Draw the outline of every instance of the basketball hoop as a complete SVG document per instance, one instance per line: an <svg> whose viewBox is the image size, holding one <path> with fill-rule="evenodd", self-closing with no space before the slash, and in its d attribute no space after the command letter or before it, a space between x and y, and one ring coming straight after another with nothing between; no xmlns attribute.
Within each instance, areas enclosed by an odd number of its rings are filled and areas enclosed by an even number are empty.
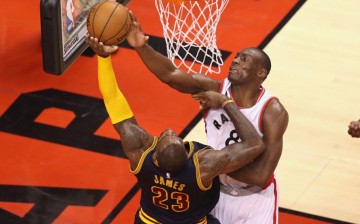
<svg viewBox="0 0 360 224"><path fill-rule="evenodd" d="M185 66L188 72L207 74L208 73L220 73L223 62L220 52L216 44L216 30L221 16L229 0L155 0L155 4L160 17L163 30L163 34L166 42L168 58L178 67ZM175 61L175 58L180 59Z"/></svg>

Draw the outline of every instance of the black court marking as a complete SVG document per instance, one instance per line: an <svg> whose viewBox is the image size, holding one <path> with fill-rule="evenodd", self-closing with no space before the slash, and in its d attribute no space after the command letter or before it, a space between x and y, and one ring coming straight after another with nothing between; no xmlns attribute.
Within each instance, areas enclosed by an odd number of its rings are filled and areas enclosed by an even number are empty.
<svg viewBox="0 0 360 224"><path fill-rule="evenodd" d="M134 196L140 189L140 188L138 184L135 184L125 196L116 206L105 219L102 223L103 224L110 224L116 217L126 205ZM135 218L135 213L134 216Z"/></svg>

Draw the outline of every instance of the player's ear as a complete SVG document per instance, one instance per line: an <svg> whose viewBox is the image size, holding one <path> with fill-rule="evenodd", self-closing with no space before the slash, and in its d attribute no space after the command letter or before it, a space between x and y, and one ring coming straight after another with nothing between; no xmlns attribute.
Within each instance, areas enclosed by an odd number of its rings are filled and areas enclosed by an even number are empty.
<svg viewBox="0 0 360 224"><path fill-rule="evenodd" d="M265 68L264 68L260 69L260 71L258 73L258 77L264 80L267 78L268 72Z"/></svg>

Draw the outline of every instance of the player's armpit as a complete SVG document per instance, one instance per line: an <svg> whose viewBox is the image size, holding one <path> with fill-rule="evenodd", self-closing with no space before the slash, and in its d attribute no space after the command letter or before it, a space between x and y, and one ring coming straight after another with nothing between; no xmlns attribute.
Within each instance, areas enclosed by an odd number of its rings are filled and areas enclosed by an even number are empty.
<svg viewBox="0 0 360 224"><path fill-rule="evenodd" d="M121 142L122 150L129 160L132 169L136 168L140 160L143 153L152 146L155 137L151 135L144 129L138 125L134 117L127 119L118 123L114 124L114 126L121 138Z"/></svg>
<svg viewBox="0 0 360 224"><path fill-rule="evenodd" d="M282 153L283 143L283 136L287 128L289 116L285 108L281 104L278 99L271 100L266 109L263 118L263 123L262 130L264 134L263 141L265 145L265 149L263 153L258 156L253 162L242 168L228 175L239 181L258 186L262 187L266 186L273 175L279 161Z"/></svg>
<svg viewBox="0 0 360 224"><path fill-rule="evenodd" d="M206 187L210 186L214 178L219 174L220 174L223 169L226 165L227 161L228 163L227 157L220 157L217 153L221 151L216 151L213 149L206 149L208 150L203 150L198 153L198 158L201 181L205 188Z"/></svg>

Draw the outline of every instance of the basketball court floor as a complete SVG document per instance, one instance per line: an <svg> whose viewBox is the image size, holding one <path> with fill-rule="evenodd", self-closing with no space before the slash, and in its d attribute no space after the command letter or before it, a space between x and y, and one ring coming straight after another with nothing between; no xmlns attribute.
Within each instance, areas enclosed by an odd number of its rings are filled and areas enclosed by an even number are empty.
<svg viewBox="0 0 360 224"><path fill-rule="evenodd" d="M40 13L39 1L29 0L25 1L8 1L0 7L0 198L0 224L23 223L94 224L101 223L130 224L138 207L140 194L135 178L129 171L129 165L121 151L120 141L106 114L97 85L97 59L88 51L71 65L61 76L46 74L42 68ZM315 0L307 1L285 0L231 0L221 18L217 32L219 49L231 53L225 61L221 74L210 76L222 80L227 74L227 69L238 50L249 46L262 48L271 56L273 68L263 86L278 96L289 112L290 122L284 138L284 150L276 172L280 188L280 224L360 223L360 139L353 139L347 133L347 124L360 118L360 70L358 64L360 60L360 2L356 0ZM169 126L184 138L205 142L203 123L197 104L190 96L181 94L161 83L147 70L134 50L122 45L118 53L112 57L120 86L127 98L139 123L154 135L159 134ZM127 5L137 16L146 34L150 35L150 44L156 48L163 36L161 26L153 0L133 0Z"/></svg>

